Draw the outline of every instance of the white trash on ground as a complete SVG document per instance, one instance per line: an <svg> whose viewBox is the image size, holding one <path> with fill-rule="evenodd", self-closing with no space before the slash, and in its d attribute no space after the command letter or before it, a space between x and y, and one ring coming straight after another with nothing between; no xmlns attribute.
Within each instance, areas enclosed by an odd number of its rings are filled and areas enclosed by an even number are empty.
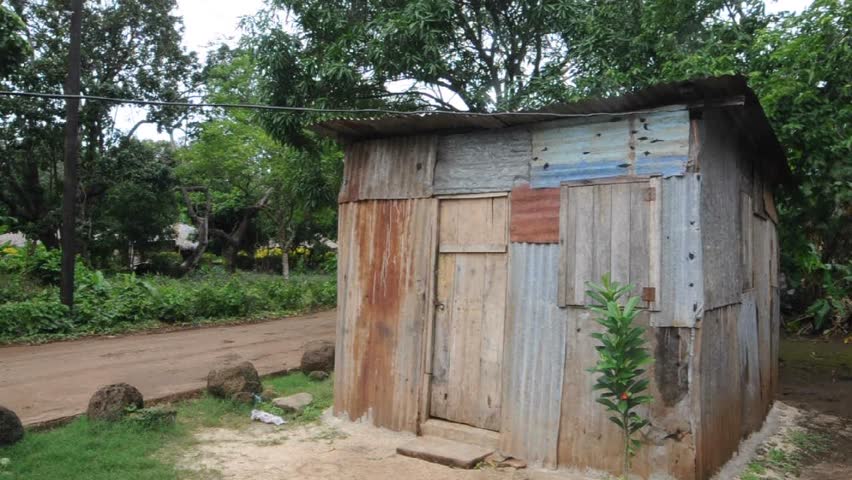
<svg viewBox="0 0 852 480"><path fill-rule="evenodd" d="M269 424L273 424L277 426L287 423L282 417L275 415L271 414L267 412L255 409L251 411L251 419L254 420Z"/></svg>

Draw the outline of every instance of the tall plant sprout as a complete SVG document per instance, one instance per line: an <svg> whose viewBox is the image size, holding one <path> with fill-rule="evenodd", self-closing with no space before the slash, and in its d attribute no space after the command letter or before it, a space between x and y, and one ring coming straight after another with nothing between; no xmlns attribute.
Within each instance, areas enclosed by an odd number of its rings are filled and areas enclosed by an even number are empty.
<svg viewBox="0 0 852 480"><path fill-rule="evenodd" d="M596 348L600 358L590 372L600 374L594 387L595 391L603 391L596 400L614 415L608 418L622 430L624 442L622 470L624 480L628 478L631 460L642 443L633 435L650 422L637 413L638 407L651 402L652 397L644 394L648 390L649 380L642 377L645 372L644 367L652 362L652 358L648 352L643 334L645 329L633 323L639 312L636 308L640 298L628 294L635 287L612 282L608 274L602 277L601 284L587 282L587 294L595 303L587 307L597 315L595 321L605 328L604 332L590 334L601 343ZM622 305L621 301L626 295L628 300Z"/></svg>

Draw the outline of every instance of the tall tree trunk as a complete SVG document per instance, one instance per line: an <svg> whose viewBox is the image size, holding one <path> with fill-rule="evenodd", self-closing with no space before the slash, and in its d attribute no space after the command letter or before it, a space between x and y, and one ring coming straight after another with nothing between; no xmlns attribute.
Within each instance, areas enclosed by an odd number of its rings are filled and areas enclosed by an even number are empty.
<svg viewBox="0 0 852 480"><path fill-rule="evenodd" d="M79 145L79 98L68 98L66 104L64 175L62 219L63 219L61 240L62 246L61 281L60 290L62 303L73 309L74 293L75 245L75 217L76 195L78 179ZM81 33L83 0L71 0L72 12L71 16L68 73L65 85L65 93L69 95L80 95L81 43Z"/></svg>
<svg viewBox="0 0 852 480"><path fill-rule="evenodd" d="M282 249L282 266L281 264L282 271L282 275L285 280L289 279L290 275L289 264L289 256L287 250Z"/></svg>
<svg viewBox="0 0 852 480"><path fill-rule="evenodd" d="M209 217L211 210L211 196L207 187L181 187L180 189L189 215L196 229L198 244L191 254L182 263L180 267L182 274L186 274L196 269L201 260L203 254L207 249L209 242ZM205 203L203 212L201 212L194 206L189 193L195 191L205 192Z"/></svg>

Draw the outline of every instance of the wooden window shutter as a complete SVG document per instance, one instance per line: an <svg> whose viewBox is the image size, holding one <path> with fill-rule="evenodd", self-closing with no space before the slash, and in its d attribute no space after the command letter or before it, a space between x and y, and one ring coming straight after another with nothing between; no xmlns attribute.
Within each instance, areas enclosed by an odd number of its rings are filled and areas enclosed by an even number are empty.
<svg viewBox="0 0 852 480"><path fill-rule="evenodd" d="M560 255L558 301L560 306L586 306L592 301L585 293L587 281L598 282L603 274L608 273L615 282L634 284L632 295L641 297L640 306L656 311L660 303L660 184L659 178L643 179L632 178L624 180L611 179L609 183L583 184L562 184L560 194Z"/></svg>

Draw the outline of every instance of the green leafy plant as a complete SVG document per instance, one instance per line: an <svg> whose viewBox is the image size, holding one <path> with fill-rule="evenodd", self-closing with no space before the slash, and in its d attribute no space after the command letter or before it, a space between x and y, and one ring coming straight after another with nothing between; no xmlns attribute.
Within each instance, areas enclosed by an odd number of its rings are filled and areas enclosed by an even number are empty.
<svg viewBox="0 0 852 480"><path fill-rule="evenodd" d="M644 366L652 362L643 334L645 330L633 323L639 312L636 308L640 298L628 296L634 287L611 281L608 275L603 275L600 284L586 282L589 289L586 293L596 302L588 308L599 315L594 319L605 328L604 332L590 334L601 343L596 348L600 359L589 372L600 374L593 389L603 391L596 400L614 414L608 418L621 429L624 435L623 476L627 478L630 467L630 461L642 443L632 436L650 422L637 413L638 406L650 403L652 398L642 394L648 389L649 381L641 377L645 373ZM626 296L626 302L620 301Z"/></svg>

